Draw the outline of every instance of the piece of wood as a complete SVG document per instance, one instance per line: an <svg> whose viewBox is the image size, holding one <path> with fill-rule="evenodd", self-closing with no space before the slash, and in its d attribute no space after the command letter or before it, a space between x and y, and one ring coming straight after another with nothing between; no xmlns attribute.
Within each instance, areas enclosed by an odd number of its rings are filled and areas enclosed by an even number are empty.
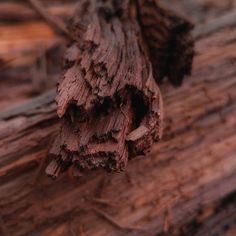
<svg viewBox="0 0 236 236"><path fill-rule="evenodd" d="M205 220L205 214L209 219L220 203L225 204L224 198L236 190L235 128L236 124L235 118L236 96L235 62L236 52L235 42L236 36L236 30L229 27L225 28L198 39L196 46L196 55L193 68L193 75L179 88L175 89L166 83L161 86L165 108L165 125L163 141L153 147L152 152L149 157L139 158L129 163L126 173L110 174L100 171L91 172L77 180L73 181L64 174L54 181L42 175L37 188L32 185L40 160L46 156L49 142L55 135L58 128L58 121L56 113L56 106L53 102L53 94L49 92L50 97L44 96L6 112L1 112L0 133L0 207L2 222L6 231L11 235L68 235L72 232L83 235L157 235L166 229L178 235L183 235L183 230L190 235L188 229L194 226L194 221L201 225ZM121 226L132 228L136 225L144 230L128 230L115 227L107 220L87 208L95 207L100 209ZM112 206L90 202L93 197L105 199L110 202ZM208 231L202 228L206 236Z"/></svg>
<svg viewBox="0 0 236 236"><path fill-rule="evenodd" d="M80 2L74 17L70 24L71 32L76 40L67 51L64 77L58 87L57 103L58 107L57 111L58 115L62 119L60 132L50 152L55 158L48 167L46 173L54 177L66 170L72 165L81 175L81 171L99 168L104 168L110 171L123 171L129 159L148 153L153 143L159 141L162 135L162 123L163 111L161 94L157 85L166 75L175 86L181 84L184 76L190 74L193 56L193 40L190 34L191 26L187 21L162 8L153 1L97 2L86 0ZM153 76L152 69L158 68Z"/></svg>

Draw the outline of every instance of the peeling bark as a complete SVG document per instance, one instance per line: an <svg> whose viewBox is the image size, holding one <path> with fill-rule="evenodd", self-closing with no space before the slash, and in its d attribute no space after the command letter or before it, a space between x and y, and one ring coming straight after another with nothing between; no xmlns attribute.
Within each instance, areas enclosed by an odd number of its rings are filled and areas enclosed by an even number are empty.
<svg viewBox="0 0 236 236"><path fill-rule="evenodd" d="M163 115L162 98L157 83L167 76L173 84L180 84L184 76L190 73L193 55L193 41L189 35L190 24L156 5L153 1L94 1L84 0L79 3L78 9L70 25L70 33L76 39L68 49L65 59L65 74L58 88L57 102L58 106L57 112L59 117L62 118L60 132L50 152L55 158L46 169L47 174L55 177L70 166L74 166L74 175L81 175L84 169L89 170L101 167L108 170L117 171L124 170L128 160L138 155L146 154L154 142L159 141L162 135L162 119Z"/></svg>

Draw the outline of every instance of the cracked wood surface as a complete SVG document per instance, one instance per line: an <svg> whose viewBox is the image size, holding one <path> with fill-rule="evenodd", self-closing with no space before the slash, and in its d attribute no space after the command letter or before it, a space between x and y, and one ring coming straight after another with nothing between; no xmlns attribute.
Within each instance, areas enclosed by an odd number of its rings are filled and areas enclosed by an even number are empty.
<svg viewBox="0 0 236 236"><path fill-rule="evenodd" d="M53 181L42 175L37 186L31 185L40 161L47 155L49 141L53 138L58 127L56 115L56 106L52 101L52 96L44 95L28 104L28 110L24 106L15 108L7 112L1 112L0 128L1 132L0 147L0 193L1 227L11 235L70 235L72 231L77 234L86 235L156 235L164 230L181 235L200 235L196 232L188 234L189 227L195 222L201 224L207 217L206 224L211 226L215 224L211 219L211 210L215 204L221 204L224 197L236 190L236 170L235 147L236 137L235 133L236 81L235 61L236 55L236 30L229 27L198 40L196 46L196 55L193 68L193 74L179 89L173 89L169 84L162 84L161 89L165 106L165 128L163 141L154 146L149 157L141 158L131 161L125 173L110 174L99 171L92 172L78 180L71 180L66 174ZM105 212L110 216L106 219L93 211L95 207ZM209 235L209 231L202 227L201 235ZM111 223L109 218L120 224L120 228ZM132 227L139 226L142 230Z"/></svg>

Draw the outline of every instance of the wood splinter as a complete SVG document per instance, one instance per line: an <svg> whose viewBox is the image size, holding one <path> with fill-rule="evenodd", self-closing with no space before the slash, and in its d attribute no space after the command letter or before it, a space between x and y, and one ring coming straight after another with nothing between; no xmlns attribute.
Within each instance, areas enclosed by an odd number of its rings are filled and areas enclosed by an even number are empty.
<svg viewBox="0 0 236 236"><path fill-rule="evenodd" d="M154 1L139 0L133 1L129 0L123 1L116 0L110 1L103 1L81 0L75 15L71 21L69 29L75 40L68 49L65 58L65 72L63 78L59 84L56 100L58 105L57 112L61 120L61 128L50 152L54 160L47 166L46 173L54 178L72 166L74 176L80 176L86 170L91 170L99 168L104 168L111 171L121 171L126 167L128 160L138 155L146 154L150 149L153 143L159 141L162 135L162 119L163 115L162 98L158 85L166 76L175 85L180 85L184 76L190 74L193 56L193 40L189 32L193 25L176 16L171 12L162 8Z"/></svg>

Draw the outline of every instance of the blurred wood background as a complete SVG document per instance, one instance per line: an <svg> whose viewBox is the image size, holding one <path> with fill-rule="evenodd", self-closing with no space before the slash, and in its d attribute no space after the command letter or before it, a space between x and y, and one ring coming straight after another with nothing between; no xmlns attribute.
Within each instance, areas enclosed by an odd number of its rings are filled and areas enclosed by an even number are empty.
<svg viewBox="0 0 236 236"><path fill-rule="evenodd" d="M161 1L164 5L183 15L195 23L196 51L192 76L186 79L182 87L174 88L167 83L161 85L165 110L165 127L163 141L153 147L150 156L137 158L130 162L125 173L106 173L102 171L95 171L77 180L72 179L66 174L53 181L39 171L58 126L53 99L57 80L60 76L63 54L67 41L53 32L52 28L45 23L26 1L6 1L2 0L0 4L0 235L44 235L48 236L81 235L111 236L124 235L150 235L229 236L236 235L236 68L236 0L166 0ZM66 21L75 9L75 1L43 0L44 5L55 15Z"/></svg>

